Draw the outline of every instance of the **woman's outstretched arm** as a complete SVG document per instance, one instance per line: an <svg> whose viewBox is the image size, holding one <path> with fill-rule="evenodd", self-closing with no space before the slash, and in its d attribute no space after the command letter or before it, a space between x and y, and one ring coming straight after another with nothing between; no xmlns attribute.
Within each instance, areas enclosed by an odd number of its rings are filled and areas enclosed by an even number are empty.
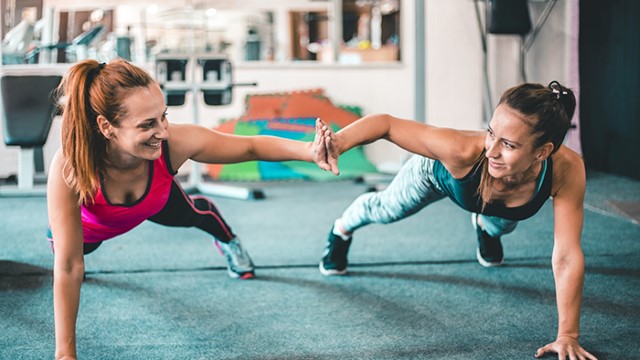
<svg viewBox="0 0 640 360"><path fill-rule="evenodd" d="M314 142L304 142L272 136L242 136L226 134L196 125L179 125L171 124L169 128L170 136L169 140L171 145L170 149L172 162L177 169L188 159L204 163L234 163L254 160L279 161L296 160L314 162L321 168L338 174L338 168L333 169L327 161L324 150L326 145L319 146L327 141L329 132L316 125Z"/></svg>
<svg viewBox="0 0 640 360"><path fill-rule="evenodd" d="M341 154L356 146L370 143L380 139L385 139L410 152L441 161L453 173L460 171L466 172L469 166L475 163L483 149L486 132L482 131L467 131L433 126L412 120L402 119L386 114L373 114L361 118L332 135L330 154Z"/></svg>

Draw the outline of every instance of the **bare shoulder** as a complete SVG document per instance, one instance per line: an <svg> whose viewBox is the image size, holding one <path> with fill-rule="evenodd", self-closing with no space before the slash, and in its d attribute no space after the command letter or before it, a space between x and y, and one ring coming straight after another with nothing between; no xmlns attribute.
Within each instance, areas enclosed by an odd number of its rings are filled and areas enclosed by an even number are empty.
<svg viewBox="0 0 640 360"><path fill-rule="evenodd" d="M189 124L177 124L169 123L168 129L169 135L168 139L166 140L169 146L170 157L173 167L177 170L190 156L191 151L189 141L188 139L192 137L196 129L194 129L195 125Z"/></svg>
<svg viewBox="0 0 640 360"><path fill-rule="evenodd" d="M586 181L586 173L583 159L579 154L565 146L563 144L558 151L552 155L553 163L553 177L552 196L564 189L572 189L576 191L584 192Z"/></svg>
<svg viewBox="0 0 640 360"><path fill-rule="evenodd" d="M176 170L185 162L189 159L193 158L196 154L202 153L206 149L218 143L221 138L226 136L219 132L200 125L190 124L174 124L170 123L168 129L169 135L168 142L172 165Z"/></svg>
<svg viewBox="0 0 640 360"><path fill-rule="evenodd" d="M454 144L452 151L448 152L447 156L442 156L441 160L443 164L452 175L457 178L466 175L477 162L485 149L484 145L486 134L484 131L469 131L449 129L451 143Z"/></svg>
<svg viewBox="0 0 640 360"><path fill-rule="evenodd" d="M51 164L51 169L60 167L62 162L64 162L64 157L63 152L61 147L57 149L53 156Z"/></svg>
<svg viewBox="0 0 640 360"><path fill-rule="evenodd" d="M168 128L169 135L172 142L179 142L183 139L189 136L189 133L193 131L195 127L199 127L197 125L189 124L181 124L169 123Z"/></svg>
<svg viewBox="0 0 640 360"><path fill-rule="evenodd" d="M49 168L48 177L58 176L62 177L65 162L65 158L63 153L62 148L58 148L54 154Z"/></svg>
<svg viewBox="0 0 640 360"><path fill-rule="evenodd" d="M69 204L73 207L78 201L78 196L66 180L65 169L66 159L61 147L59 148L54 155L51 162L47 178L47 197L49 205L56 204L56 206L61 206L61 204Z"/></svg>
<svg viewBox="0 0 640 360"><path fill-rule="evenodd" d="M169 123L168 129L170 142L179 144L184 143L188 144L193 142L199 137L205 136L209 136L213 133L218 133L214 130L201 125L191 124L181 124Z"/></svg>
<svg viewBox="0 0 640 360"><path fill-rule="evenodd" d="M458 139L460 146L459 159L463 164L472 165L474 164L485 149L486 131L477 131L457 130L458 134Z"/></svg>

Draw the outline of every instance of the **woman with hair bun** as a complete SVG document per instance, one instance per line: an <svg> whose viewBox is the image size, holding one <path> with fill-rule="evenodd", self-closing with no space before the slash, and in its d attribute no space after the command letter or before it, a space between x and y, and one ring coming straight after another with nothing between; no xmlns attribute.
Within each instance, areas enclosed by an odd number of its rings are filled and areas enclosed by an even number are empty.
<svg viewBox="0 0 640 360"><path fill-rule="evenodd" d="M582 348L578 342L580 311L584 278L584 257L580 243L583 223L583 207L586 179L583 160L579 155L562 144L576 106L576 98L571 90L554 81L547 86L528 83L505 90L486 131L465 131L436 127L383 114L366 116L332 135L327 150L330 159L356 146L384 138L415 154L402 168L388 187L384 191L364 194L355 200L333 224L320 265L322 275L344 275L347 271L347 255L355 230L372 223L390 223L408 217L437 200L448 198L470 213L477 237L477 259L482 266L500 266L504 258L501 237L513 231L518 222L534 215L549 197L553 198L554 220L554 244L552 262L557 294L558 330L556 340L536 350L536 357L555 351L560 359L596 359L593 355Z"/></svg>

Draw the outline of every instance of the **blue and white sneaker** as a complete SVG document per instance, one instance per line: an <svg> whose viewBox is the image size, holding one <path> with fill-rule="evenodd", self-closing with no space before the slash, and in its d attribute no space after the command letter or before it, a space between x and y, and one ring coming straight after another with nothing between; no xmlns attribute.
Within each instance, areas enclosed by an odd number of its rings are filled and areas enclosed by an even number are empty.
<svg viewBox="0 0 640 360"><path fill-rule="evenodd" d="M255 271L253 262L247 251L243 247L238 237L236 237L227 243L215 240L215 245L225 257L227 261L227 269L228 275L232 278L241 279L243 280L255 278Z"/></svg>

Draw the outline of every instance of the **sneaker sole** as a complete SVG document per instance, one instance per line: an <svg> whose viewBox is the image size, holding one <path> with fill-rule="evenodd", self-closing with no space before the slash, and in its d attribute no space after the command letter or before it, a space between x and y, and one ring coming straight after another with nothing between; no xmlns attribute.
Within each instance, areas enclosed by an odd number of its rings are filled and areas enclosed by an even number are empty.
<svg viewBox="0 0 640 360"><path fill-rule="evenodd" d="M236 273L228 269L227 274L228 272L228 276L234 279L245 280L247 280L255 278L255 274L253 271L240 274L241 273Z"/></svg>
<svg viewBox="0 0 640 360"><path fill-rule="evenodd" d="M347 268L343 269L344 270L330 269L325 269L323 265L324 265L322 261L319 266L319 270L322 275L327 276L336 276L345 275L347 272Z"/></svg>
<svg viewBox="0 0 640 360"><path fill-rule="evenodd" d="M498 262L489 262L487 261L483 258L482 257L480 253L480 249L478 247L476 250L477 261L484 267L497 267L502 265L503 264L503 260Z"/></svg>

